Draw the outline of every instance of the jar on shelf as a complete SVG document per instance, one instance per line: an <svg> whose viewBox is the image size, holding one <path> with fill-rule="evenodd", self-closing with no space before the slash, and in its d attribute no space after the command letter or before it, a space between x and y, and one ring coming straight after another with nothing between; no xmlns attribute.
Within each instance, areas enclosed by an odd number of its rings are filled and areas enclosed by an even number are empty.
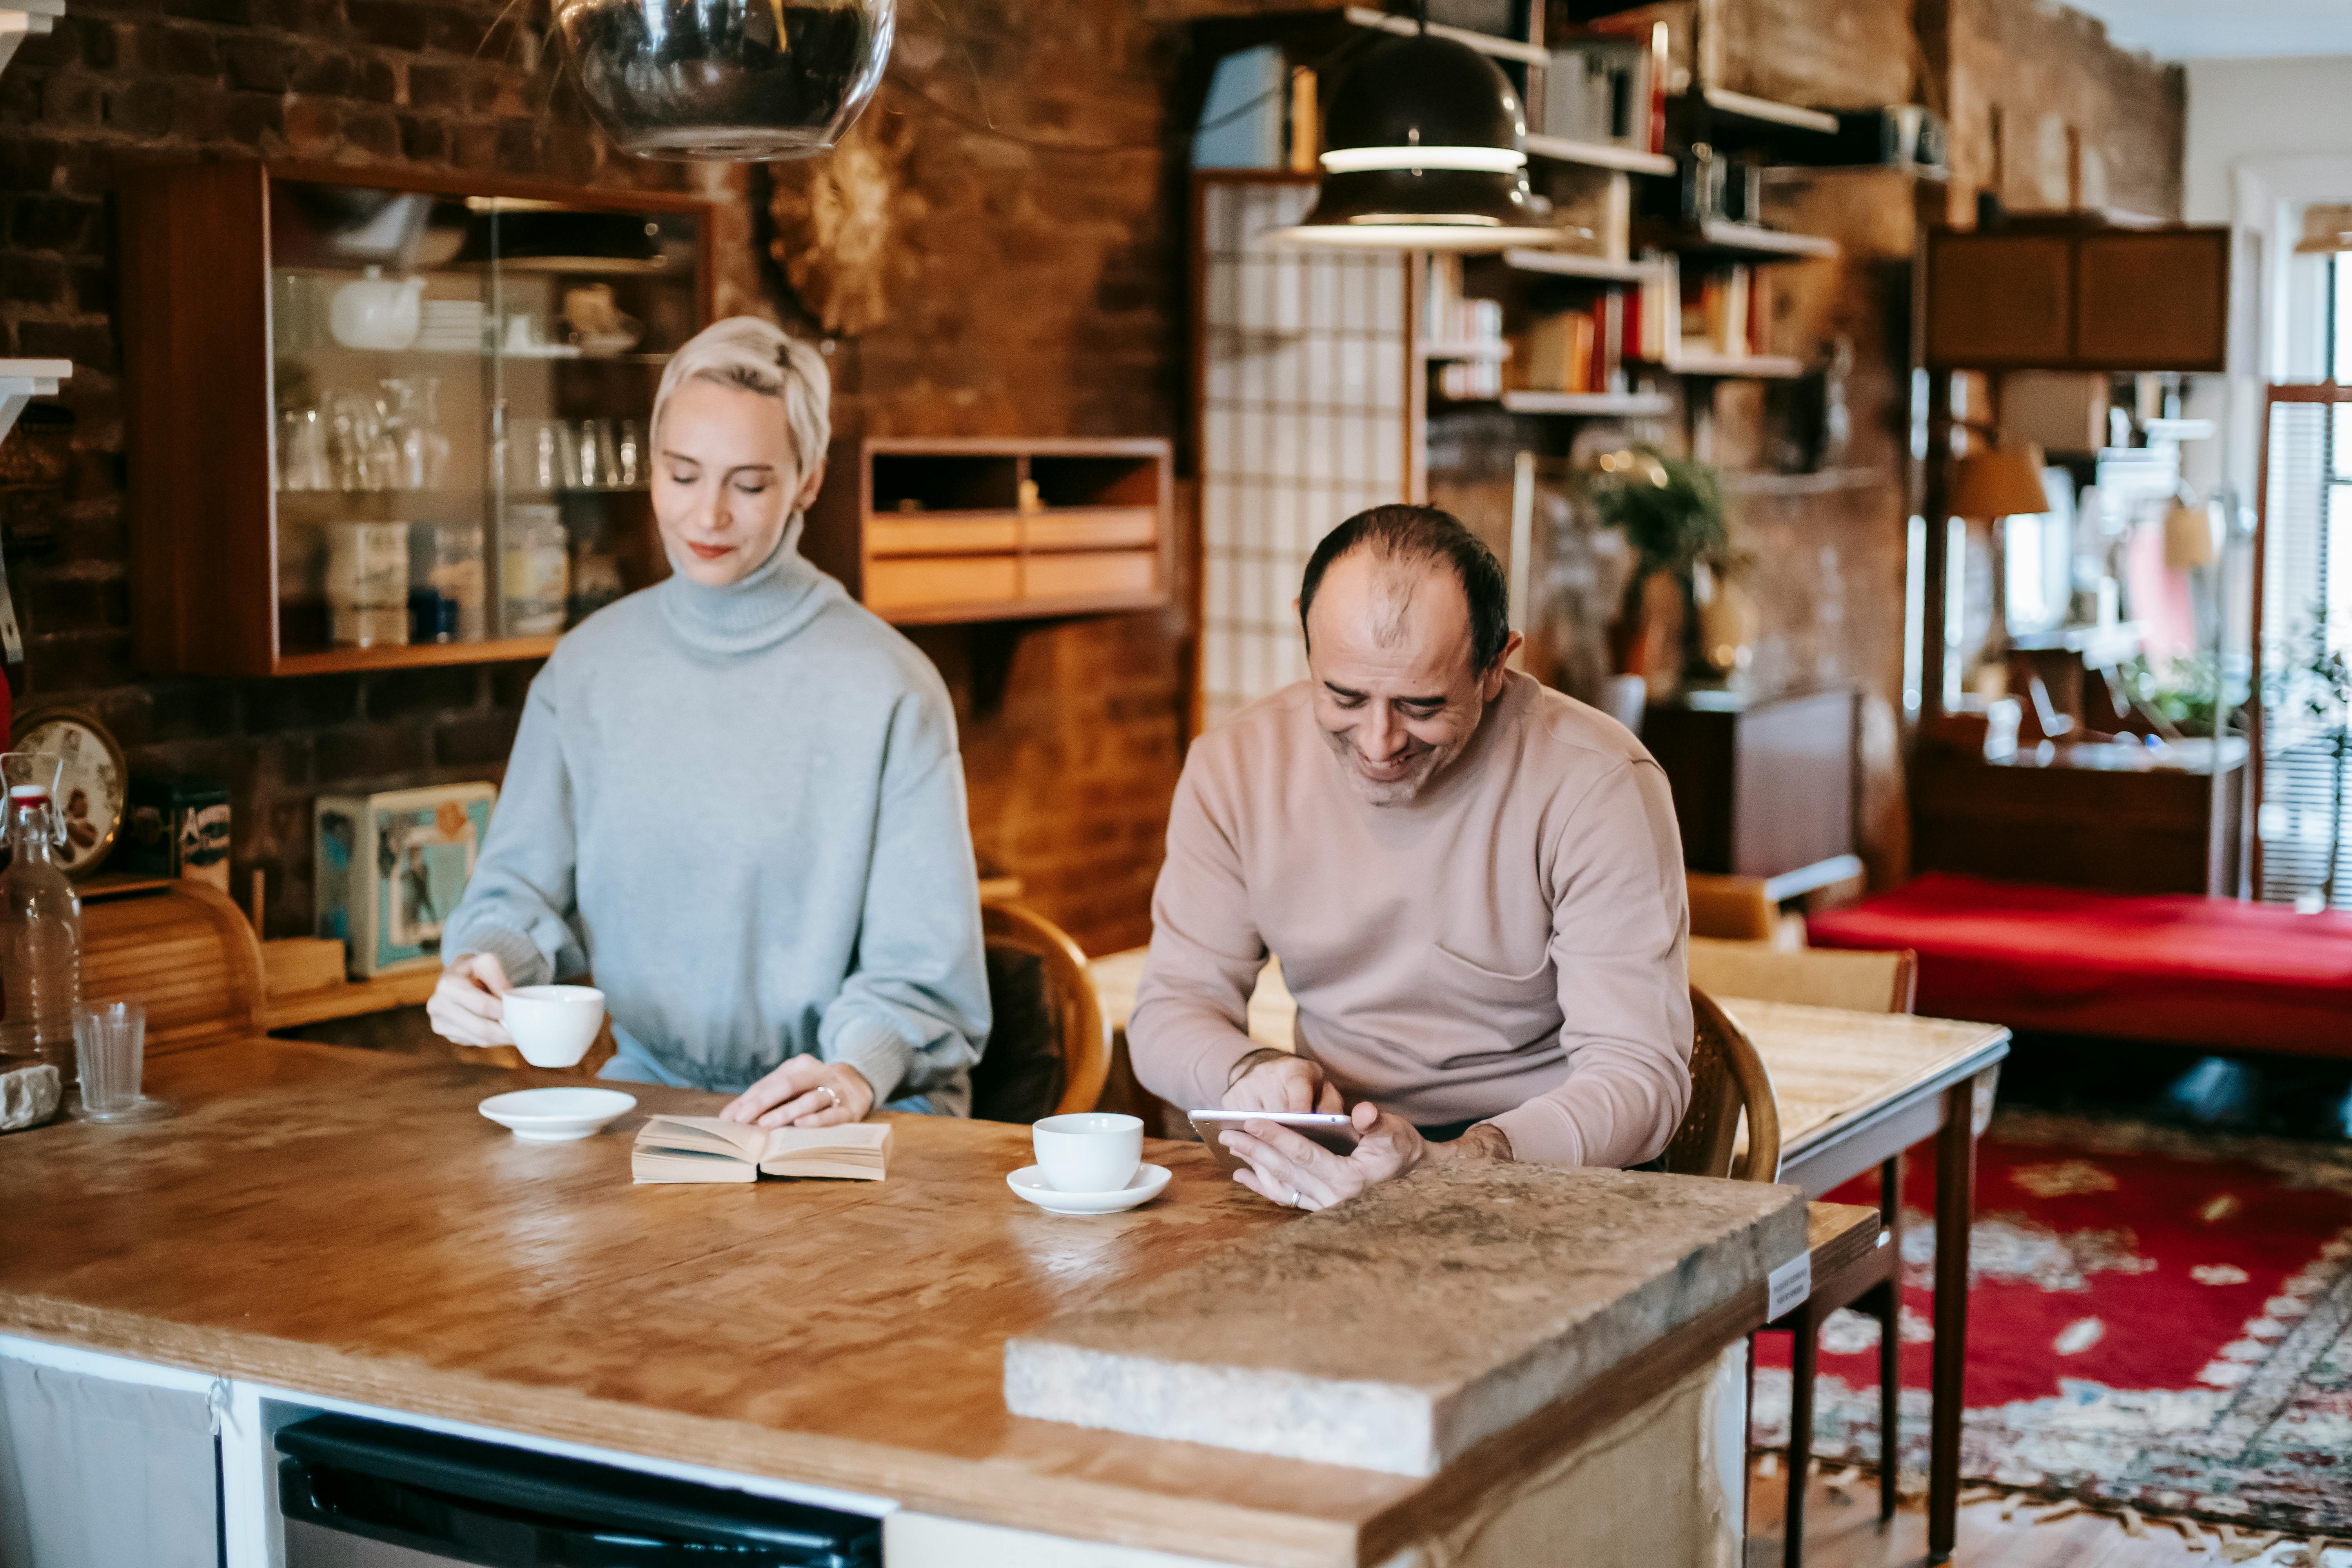
<svg viewBox="0 0 2352 1568"><path fill-rule="evenodd" d="M410 534L408 601L412 643L422 644L480 641L484 638L486 602L483 529L479 523L432 522L414 524Z"/></svg>
<svg viewBox="0 0 2352 1568"><path fill-rule="evenodd" d="M409 641L409 523L403 521L345 521L330 523L325 578L331 641L338 646L358 647L404 646Z"/></svg>
<svg viewBox="0 0 2352 1568"><path fill-rule="evenodd" d="M553 635L563 630L569 594L569 541L558 506L551 503L509 504L505 516L501 565L501 590L505 633L511 637Z"/></svg>

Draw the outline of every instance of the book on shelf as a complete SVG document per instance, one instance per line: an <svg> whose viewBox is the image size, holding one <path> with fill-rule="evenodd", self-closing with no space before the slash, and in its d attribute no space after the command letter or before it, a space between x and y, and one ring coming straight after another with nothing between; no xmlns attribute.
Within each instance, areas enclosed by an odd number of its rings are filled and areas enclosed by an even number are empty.
<svg viewBox="0 0 2352 1568"><path fill-rule="evenodd" d="M1503 310L1500 300L1464 296L1460 256L1442 253L1429 256L1423 291L1422 334L1425 341L1454 345L1498 343L1502 341Z"/></svg>
<svg viewBox="0 0 2352 1568"><path fill-rule="evenodd" d="M1526 390L1582 394L1619 393L1627 389L1623 363L1629 305L1628 290L1610 289L1597 297L1590 308L1558 311L1538 319L1530 327L1517 358L1523 363L1523 385Z"/></svg>
<svg viewBox="0 0 2352 1568"><path fill-rule="evenodd" d="M1498 398L1503 391L1503 367L1501 362L1492 359L1447 362L1437 368L1437 389L1440 396L1450 401L1482 401Z"/></svg>
<svg viewBox="0 0 2352 1568"><path fill-rule="evenodd" d="M1665 99L1672 73L1668 26L1644 11L1606 17L1553 43L1545 76L1542 133L1575 141L1620 146L1650 153L1665 150Z"/></svg>
<svg viewBox="0 0 2352 1568"><path fill-rule="evenodd" d="M1716 358L1744 358L1764 352L1769 323L1769 272L1744 264L1733 264L1681 280L1678 292L1679 342L1675 346L1676 355L1687 351Z"/></svg>
<svg viewBox="0 0 2352 1568"><path fill-rule="evenodd" d="M767 1128L710 1117L655 1115L639 1131L632 1151L632 1173L635 1183L751 1183L762 1175L876 1181L885 1179L892 1139L888 1121L866 1121L819 1128Z"/></svg>
<svg viewBox="0 0 2352 1568"><path fill-rule="evenodd" d="M1648 363L1669 363L1680 355L1682 346L1683 289L1678 258L1669 253L1657 258L1652 276L1638 287L1633 321L1629 330L1626 357Z"/></svg>

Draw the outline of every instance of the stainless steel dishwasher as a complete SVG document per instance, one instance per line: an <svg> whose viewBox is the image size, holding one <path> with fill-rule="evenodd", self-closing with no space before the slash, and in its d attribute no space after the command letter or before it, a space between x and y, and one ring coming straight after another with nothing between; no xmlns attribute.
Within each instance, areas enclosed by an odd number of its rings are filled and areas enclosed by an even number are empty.
<svg viewBox="0 0 2352 1568"><path fill-rule="evenodd" d="M880 1562L880 1523L875 1519L383 1423L323 1414L282 1428L276 1434L288 1568L419 1568L452 1563L502 1568L542 1563L584 1568L875 1568Z"/></svg>

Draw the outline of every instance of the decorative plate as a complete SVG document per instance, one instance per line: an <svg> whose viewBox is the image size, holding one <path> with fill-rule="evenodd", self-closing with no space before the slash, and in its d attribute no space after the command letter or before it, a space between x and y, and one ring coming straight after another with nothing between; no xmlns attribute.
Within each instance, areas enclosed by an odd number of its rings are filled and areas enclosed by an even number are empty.
<svg viewBox="0 0 2352 1568"><path fill-rule="evenodd" d="M127 768L120 744L96 718L76 709L38 705L17 714L10 732L9 750L58 755L64 763L56 802L65 825L67 838L58 857L68 876L80 879L97 869L115 845L126 810Z"/></svg>

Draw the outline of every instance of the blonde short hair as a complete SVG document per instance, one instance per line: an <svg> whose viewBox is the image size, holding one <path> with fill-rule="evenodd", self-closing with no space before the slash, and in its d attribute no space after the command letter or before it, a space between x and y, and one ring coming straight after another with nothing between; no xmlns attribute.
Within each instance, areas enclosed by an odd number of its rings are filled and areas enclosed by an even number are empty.
<svg viewBox="0 0 2352 1568"><path fill-rule="evenodd" d="M653 407L652 428L656 443L672 394L690 379L737 387L782 401L797 462L804 470L825 458L830 437L830 377L824 360L816 347L757 317L737 316L717 321L692 338L674 354L665 370Z"/></svg>

